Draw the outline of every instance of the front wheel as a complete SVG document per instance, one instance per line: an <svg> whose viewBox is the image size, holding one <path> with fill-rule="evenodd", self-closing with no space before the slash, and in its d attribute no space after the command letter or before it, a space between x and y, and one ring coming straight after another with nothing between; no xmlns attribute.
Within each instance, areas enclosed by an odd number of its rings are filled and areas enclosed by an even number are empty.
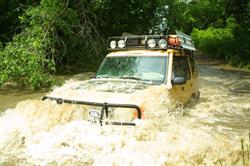
<svg viewBox="0 0 250 166"><path fill-rule="evenodd" d="M190 100L189 103L193 103L197 104L200 98L200 93L199 90L197 94L194 94L192 95Z"/></svg>

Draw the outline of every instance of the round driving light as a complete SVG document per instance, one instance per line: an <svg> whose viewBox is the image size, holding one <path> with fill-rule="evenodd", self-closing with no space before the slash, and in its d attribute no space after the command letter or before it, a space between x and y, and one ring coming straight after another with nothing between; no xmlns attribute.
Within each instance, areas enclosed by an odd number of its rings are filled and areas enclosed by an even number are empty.
<svg viewBox="0 0 250 166"><path fill-rule="evenodd" d="M159 47L162 48L166 48L167 46L167 41L164 39L160 39L158 43Z"/></svg>
<svg viewBox="0 0 250 166"><path fill-rule="evenodd" d="M147 42L147 43L150 48L154 48L156 45L156 41L153 39L149 39Z"/></svg>
<svg viewBox="0 0 250 166"><path fill-rule="evenodd" d="M118 45L119 48L124 48L125 46L125 41L123 40L119 40Z"/></svg>
<svg viewBox="0 0 250 166"><path fill-rule="evenodd" d="M141 45L145 45L145 39L142 39L141 41Z"/></svg>
<svg viewBox="0 0 250 166"><path fill-rule="evenodd" d="M116 47L116 40L115 42L114 40L110 42L110 48L115 49Z"/></svg>

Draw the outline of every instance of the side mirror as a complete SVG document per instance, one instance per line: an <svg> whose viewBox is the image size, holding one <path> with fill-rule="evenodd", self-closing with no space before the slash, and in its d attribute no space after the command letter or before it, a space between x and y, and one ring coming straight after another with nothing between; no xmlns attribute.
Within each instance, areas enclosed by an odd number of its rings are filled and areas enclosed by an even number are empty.
<svg viewBox="0 0 250 166"><path fill-rule="evenodd" d="M177 85L185 84L186 82L186 81L185 77L175 77L173 81L172 79L172 84Z"/></svg>

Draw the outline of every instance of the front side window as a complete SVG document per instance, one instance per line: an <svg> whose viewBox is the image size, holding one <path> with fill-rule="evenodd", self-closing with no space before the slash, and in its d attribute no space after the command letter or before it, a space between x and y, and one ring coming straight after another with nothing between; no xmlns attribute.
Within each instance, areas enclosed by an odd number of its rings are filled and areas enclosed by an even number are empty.
<svg viewBox="0 0 250 166"><path fill-rule="evenodd" d="M112 57L106 57L102 64L97 73L97 78L103 78L101 77L112 78L116 78L135 79L145 81L151 81L157 83L163 83L165 79L165 77L167 66L167 57L159 56L154 56L150 57L146 56L116 56Z"/></svg>
<svg viewBox="0 0 250 166"><path fill-rule="evenodd" d="M176 77L183 77L187 80L191 79L190 78L190 73L189 68L188 61L187 57L175 56L173 60L172 75L172 80Z"/></svg>

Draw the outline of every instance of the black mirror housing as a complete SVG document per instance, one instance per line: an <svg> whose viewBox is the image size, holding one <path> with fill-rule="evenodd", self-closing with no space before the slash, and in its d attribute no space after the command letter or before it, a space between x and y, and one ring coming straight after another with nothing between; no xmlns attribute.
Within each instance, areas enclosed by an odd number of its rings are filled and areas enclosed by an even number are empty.
<svg viewBox="0 0 250 166"><path fill-rule="evenodd" d="M173 81L172 79L172 84L177 85L185 84L186 82L186 78L184 77L175 77Z"/></svg>

